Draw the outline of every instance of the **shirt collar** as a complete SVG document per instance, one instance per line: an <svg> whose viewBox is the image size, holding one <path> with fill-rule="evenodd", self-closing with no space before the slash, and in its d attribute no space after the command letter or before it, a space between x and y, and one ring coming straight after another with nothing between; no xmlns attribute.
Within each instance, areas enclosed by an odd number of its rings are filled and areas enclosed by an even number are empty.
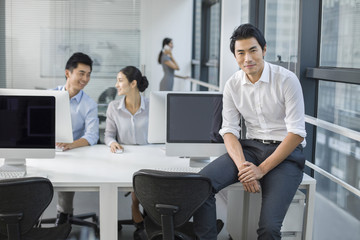
<svg viewBox="0 0 360 240"><path fill-rule="evenodd" d="M269 81L269 65L265 60L264 63L264 68L261 76L258 82L263 82L268 83ZM241 84L243 85L248 84L252 84L250 80L248 78L245 72L243 71L241 71Z"/></svg>
<svg viewBox="0 0 360 240"><path fill-rule="evenodd" d="M83 90L80 90L78 94L71 98L70 100L74 99L78 102L80 102L83 95ZM64 84L59 90L64 91L66 91L65 86Z"/></svg>
<svg viewBox="0 0 360 240"><path fill-rule="evenodd" d="M120 109L125 110L125 96L121 96L123 97L120 99L119 106L116 108Z"/></svg>
<svg viewBox="0 0 360 240"><path fill-rule="evenodd" d="M74 99L78 102L80 102L83 95L83 91L81 89L80 92L72 98Z"/></svg>
<svg viewBox="0 0 360 240"><path fill-rule="evenodd" d="M125 97L124 95L120 101L118 108L119 109L124 110L126 109L125 102ZM145 110L145 100L143 96L141 95L140 94L141 100L140 109L143 110Z"/></svg>

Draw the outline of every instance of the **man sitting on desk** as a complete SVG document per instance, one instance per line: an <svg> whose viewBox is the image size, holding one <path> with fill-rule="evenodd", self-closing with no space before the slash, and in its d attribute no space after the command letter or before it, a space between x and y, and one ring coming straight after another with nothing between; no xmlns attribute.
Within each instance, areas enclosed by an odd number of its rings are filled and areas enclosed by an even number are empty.
<svg viewBox="0 0 360 240"><path fill-rule="evenodd" d="M63 86L59 86L54 90L68 91L70 98L70 107L74 142L70 143L56 143L56 146L64 150L69 150L75 148L96 144L99 138L99 125L97 105L95 101L85 94L82 89L87 85L90 80L90 76L92 69L92 60L88 55L79 52L73 54L68 60L65 68L66 84ZM73 204L74 192L58 192L58 203L57 207L58 213L56 223L56 225L65 223L73 213Z"/></svg>
<svg viewBox="0 0 360 240"><path fill-rule="evenodd" d="M265 62L263 58L266 52L266 42L261 32L255 27L250 24L239 25L231 37L230 48L241 70L235 73L226 83L223 94L223 122L221 132L228 153L215 160L205 167L200 173L212 180L213 193L194 215L195 231L199 240L216 240L216 208L214 194L229 185L239 181L243 184L244 190L253 193L262 191L262 201L258 232L258 239L281 239L280 231L284 217L298 187L302 180L305 158L302 152L305 145L305 135L304 106L302 90L298 79L295 74L282 67ZM239 123L242 116L245 120L247 130L246 139L239 140Z"/></svg>

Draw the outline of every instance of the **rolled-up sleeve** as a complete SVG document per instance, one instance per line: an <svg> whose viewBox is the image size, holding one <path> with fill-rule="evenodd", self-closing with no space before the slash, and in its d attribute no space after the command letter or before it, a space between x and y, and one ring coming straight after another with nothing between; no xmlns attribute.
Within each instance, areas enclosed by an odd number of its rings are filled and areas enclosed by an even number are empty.
<svg viewBox="0 0 360 240"><path fill-rule="evenodd" d="M290 133L296 134L304 138L306 137L305 122L304 103L302 89L299 81L294 75L291 79L284 82L284 90L286 102L285 101L286 109L286 114L285 121L287 132L292 132Z"/></svg>
<svg viewBox="0 0 360 240"><path fill-rule="evenodd" d="M98 111L97 104L95 103L93 104L92 104L86 116L85 123L85 131L83 136L81 137L87 140L90 145L93 145L97 143L99 138L99 126Z"/></svg>
<svg viewBox="0 0 360 240"><path fill-rule="evenodd" d="M237 137L238 138L240 138L240 127L239 123L240 123L241 116L239 112L234 103L232 96L232 92L231 88L230 81L228 81L225 86L223 94L223 104L222 117L223 121L222 123L222 127L219 132L219 133L223 138L226 133L231 133Z"/></svg>
<svg viewBox="0 0 360 240"><path fill-rule="evenodd" d="M108 106L106 114L106 123L104 139L105 144L109 146L112 144L110 143L116 142L116 138L117 130L116 124L113 116L114 102L110 102L110 103Z"/></svg>

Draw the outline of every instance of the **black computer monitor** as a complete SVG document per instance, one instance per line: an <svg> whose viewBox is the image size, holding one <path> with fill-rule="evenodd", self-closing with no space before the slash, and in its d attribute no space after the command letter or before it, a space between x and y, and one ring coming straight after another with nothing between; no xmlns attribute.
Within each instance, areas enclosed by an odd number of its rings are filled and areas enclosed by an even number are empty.
<svg viewBox="0 0 360 240"><path fill-rule="evenodd" d="M25 169L25 158L53 158L55 155L55 96L33 96L21 95L17 96L13 95L0 95L0 158L5 158L4 165L16 166L23 170Z"/></svg>
<svg viewBox="0 0 360 240"><path fill-rule="evenodd" d="M191 92L187 93L167 93L166 126L166 154L170 156L179 156L190 157L190 165L196 166L200 162L206 162L212 156L219 156L226 152L222 137L218 133L221 127L222 119L222 94L217 92Z"/></svg>

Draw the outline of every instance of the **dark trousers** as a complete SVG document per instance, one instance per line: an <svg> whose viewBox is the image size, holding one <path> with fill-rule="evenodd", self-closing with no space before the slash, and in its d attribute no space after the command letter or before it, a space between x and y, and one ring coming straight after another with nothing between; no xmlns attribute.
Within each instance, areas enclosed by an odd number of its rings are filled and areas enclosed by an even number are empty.
<svg viewBox="0 0 360 240"><path fill-rule="evenodd" d="M285 160L267 174L260 180L262 199L259 227L257 231L258 239L281 239L280 229L287 210L302 180L305 161L300 144ZM201 207L194 213L194 222L195 232L200 240L217 240L216 221L216 213L215 194L224 188L238 181L238 169L228 154L224 154L205 167L200 173L211 179L213 189L213 193ZM252 140L240 140L246 160L258 166L270 155L274 152L278 145L276 144L265 144Z"/></svg>

